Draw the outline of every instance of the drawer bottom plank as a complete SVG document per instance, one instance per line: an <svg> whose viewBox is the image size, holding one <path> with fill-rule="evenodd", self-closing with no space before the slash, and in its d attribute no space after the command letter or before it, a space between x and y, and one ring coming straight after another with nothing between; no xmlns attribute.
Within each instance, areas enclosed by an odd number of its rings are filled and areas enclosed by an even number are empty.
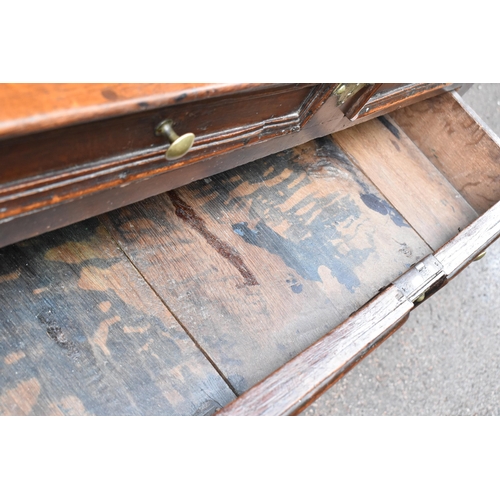
<svg viewBox="0 0 500 500"><path fill-rule="evenodd" d="M461 195L405 134L403 130L388 116L384 116L333 135L334 139L364 173L428 244L435 251L456 235L469 224L477 218L477 214Z"/></svg>
<svg viewBox="0 0 500 500"><path fill-rule="evenodd" d="M327 333L374 296L377 292L430 252L427 245L329 137L325 137L99 217L130 259L170 309L217 366L238 393L243 392Z"/></svg>
<svg viewBox="0 0 500 500"><path fill-rule="evenodd" d="M212 413L234 398L234 394L113 241L104 227L96 219L92 219L0 250L0 415L186 415Z"/></svg>

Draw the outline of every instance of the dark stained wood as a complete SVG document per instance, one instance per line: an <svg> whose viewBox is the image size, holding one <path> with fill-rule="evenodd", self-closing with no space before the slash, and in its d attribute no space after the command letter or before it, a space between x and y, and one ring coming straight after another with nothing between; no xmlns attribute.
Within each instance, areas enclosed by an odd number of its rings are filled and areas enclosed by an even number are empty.
<svg viewBox="0 0 500 500"><path fill-rule="evenodd" d="M51 229L101 213L107 208L96 199L110 201L117 207L131 202L124 189L133 183L133 202L151 195L144 183L156 176L151 183L156 193L188 183L195 179L226 169L329 132L342 117L333 100L323 113L319 112L335 85L315 85L297 84L252 91L146 111L133 113L127 116L64 128L0 142L0 157L3 163L0 169L0 247L38 233L28 231L28 227L42 227L39 220L49 218ZM176 161L165 161L166 140L154 134L156 125L167 117L175 119L177 133L194 132L197 136L194 147L186 156ZM15 217L33 218L34 223L15 224L14 229L5 227ZM43 215L38 212L76 201L78 208L62 208Z"/></svg>
<svg viewBox="0 0 500 500"><path fill-rule="evenodd" d="M94 219L0 250L0 415L177 415L209 414L233 399L234 395L225 382L109 236L104 227Z"/></svg>
<svg viewBox="0 0 500 500"><path fill-rule="evenodd" d="M75 192L91 187L95 190L104 190L117 184L122 184L177 168L181 168L207 157L220 154L234 146L296 131L303 125L322 102L328 87L315 87L287 85L282 88L246 93L242 96L220 98L157 109L114 119L76 126L0 142L0 156L3 166L0 172L0 186L4 211L0 217L5 218L39 208L63 200ZM155 127L166 118L172 119L177 133L193 132L197 136L191 152L178 161L167 161L164 157L168 144L165 138L156 136Z"/></svg>
<svg viewBox="0 0 500 500"><path fill-rule="evenodd" d="M365 85L362 89L357 92L350 98L346 99L344 103L339 103L342 110L347 116L354 109L362 107L384 84L377 83L375 84L363 84Z"/></svg>
<svg viewBox="0 0 500 500"><path fill-rule="evenodd" d="M54 198L44 209L24 217L6 219L0 227L0 239L50 228L115 207L210 174L209 178L90 221L0 250L0 414L210 414L263 379L261 383L220 414L297 414L396 329L414 306L407 292L415 280L405 270L432 251L406 221L432 227L427 238L435 248L459 231L450 232L462 216L461 227L477 216L389 116L332 137L325 137L215 176L229 166L295 142L345 123L334 98L310 91L311 86L268 88L265 92L290 93L289 110L302 103L294 118L275 122L293 129L295 118L304 125L298 133L277 134L270 141L261 125L250 152L245 146L216 150L214 155L159 174L125 178L107 187L76 191L66 199ZM500 234L500 209L497 205L435 254L444 271L433 280L430 295L455 275ZM268 101L266 120L273 121L277 102ZM429 199L445 199L444 210L425 205ZM95 174L95 186L104 179L89 167L89 179ZM357 169L360 164L375 181L376 186ZM252 128L250 113L240 119ZM33 191L45 189L43 183L32 185ZM62 172L70 185L73 172Z"/></svg>
<svg viewBox="0 0 500 500"><path fill-rule="evenodd" d="M351 120L361 120L369 117L371 118L385 114L392 110L402 106L403 104L407 105L409 100L414 101L429 98L442 92L444 88L450 86L450 84L442 83L412 83L396 88L385 89L374 94L362 107L358 107L346 113L347 118Z"/></svg>
<svg viewBox="0 0 500 500"><path fill-rule="evenodd" d="M431 251L393 208L353 165L331 138L325 137L165 194L100 217L134 264L191 334L214 361L239 394L247 389L307 347L346 318L372 297L377 291Z"/></svg>
<svg viewBox="0 0 500 500"><path fill-rule="evenodd" d="M413 143L390 117L384 116L338 133L334 135L336 141L355 163L428 244L435 251L478 217L476 213L442 174Z"/></svg>
<svg viewBox="0 0 500 500"><path fill-rule="evenodd" d="M51 83L29 84L15 84L1 83L0 88L0 138L4 138L52 129L65 126L123 115L156 108L195 101L223 95L229 95L256 89L273 89L281 84L236 83L164 83L142 84L112 83L63 84Z"/></svg>
<svg viewBox="0 0 500 500"><path fill-rule="evenodd" d="M387 85L389 85L392 90L396 86L389 84L382 84L371 84L367 90L366 90L354 99L345 107L342 108L345 113L347 118L351 119L359 113L359 112L367 103L374 95L380 93L380 91L387 89Z"/></svg>
<svg viewBox="0 0 500 500"><path fill-rule="evenodd" d="M284 85L278 88L260 90L183 104L173 105L152 110L139 110L126 116L61 128L54 131L23 136L16 139L0 141L0 156L5 167L0 172L0 183L7 183L30 178L28 187L32 188L56 182L60 177L51 178L49 174L61 176L60 171L72 170L73 178L91 172L95 177L112 164L115 172L120 164L125 163L128 167L135 162L147 163L164 155L169 142L164 138L155 135L156 126L166 118L173 120L175 129L180 135L192 131L196 136L195 144L187 156L180 161L162 161L171 168L195 162L198 156L207 154L207 146L212 154L223 144L248 140L255 136L273 136L278 128L280 134L303 125L321 103L323 93L329 88L304 85Z"/></svg>
<svg viewBox="0 0 500 500"><path fill-rule="evenodd" d="M291 415L299 413L345 374L372 349L400 327L413 307L413 303L407 300L396 287L391 286L366 305L354 315L282 367L217 413L218 416L269 415Z"/></svg>
<svg viewBox="0 0 500 500"><path fill-rule="evenodd" d="M500 140L455 91L413 105L392 113L392 117L411 139L445 176L478 213L483 213L500 199Z"/></svg>

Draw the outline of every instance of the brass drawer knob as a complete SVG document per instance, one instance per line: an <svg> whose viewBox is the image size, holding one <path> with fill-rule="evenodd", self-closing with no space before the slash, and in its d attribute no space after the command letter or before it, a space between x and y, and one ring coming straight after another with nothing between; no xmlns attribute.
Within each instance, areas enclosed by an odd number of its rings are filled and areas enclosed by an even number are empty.
<svg viewBox="0 0 500 500"><path fill-rule="evenodd" d="M486 251L484 251L482 252L473 259L473 261L478 261L483 258L486 254Z"/></svg>
<svg viewBox="0 0 500 500"><path fill-rule="evenodd" d="M167 160L172 160L180 158L186 154L191 148L195 139L195 135L192 133L187 133L179 137L173 129L173 120L167 119L162 122L157 126L155 131L157 136L161 136L166 137L169 141L171 143L166 152L165 156Z"/></svg>

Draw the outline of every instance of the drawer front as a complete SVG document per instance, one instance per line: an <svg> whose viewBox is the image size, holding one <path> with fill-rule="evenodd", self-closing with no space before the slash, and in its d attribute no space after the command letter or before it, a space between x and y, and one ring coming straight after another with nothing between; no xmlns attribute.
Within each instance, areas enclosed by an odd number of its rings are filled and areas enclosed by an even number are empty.
<svg viewBox="0 0 500 500"><path fill-rule="evenodd" d="M267 140L278 135L284 135L299 131L332 92L334 85L295 84L262 90L252 90L234 95L181 104L90 123L83 124L0 141L0 219L14 216L87 193L106 189L188 165L201 159L222 154L236 148ZM168 161L164 156L169 144L167 138L155 135L156 126L165 119L172 119L175 132L181 135L191 131L196 137L192 149L179 160Z"/></svg>
<svg viewBox="0 0 500 500"><path fill-rule="evenodd" d="M434 96L446 90L451 90L456 85L445 83L386 83L384 84L374 84L372 95L365 94L365 98L358 99L346 112L346 117L353 121L363 121L367 119L376 117L422 99L426 99Z"/></svg>

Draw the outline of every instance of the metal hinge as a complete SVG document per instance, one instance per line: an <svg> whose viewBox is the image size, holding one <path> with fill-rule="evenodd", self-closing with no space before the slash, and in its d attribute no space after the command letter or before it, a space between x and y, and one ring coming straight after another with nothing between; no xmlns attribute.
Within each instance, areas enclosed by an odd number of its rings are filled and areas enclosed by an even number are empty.
<svg viewBox="0 0 500 500"><path fill-rule="evenodd" d="M435 284L442 279L446 277L446 275L441 264L433 255L429 255L414 266L402 276L393 282L393 285L397 287L407 300L414 302L419 302L425 298L425 293Z"/></svg>

